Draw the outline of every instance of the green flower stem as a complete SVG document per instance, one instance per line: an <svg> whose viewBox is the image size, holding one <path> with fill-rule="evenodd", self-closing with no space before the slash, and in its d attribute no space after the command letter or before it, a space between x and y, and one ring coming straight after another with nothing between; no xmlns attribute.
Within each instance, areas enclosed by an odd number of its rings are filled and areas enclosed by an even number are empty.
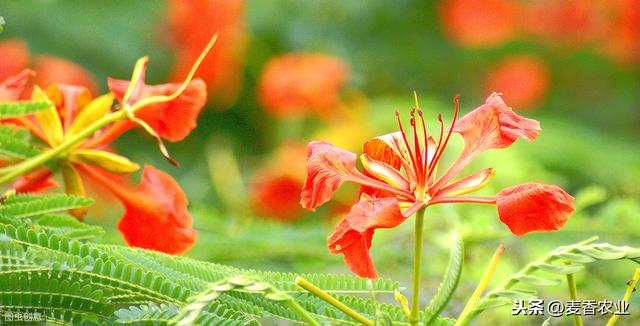
<svg viewBox="0 0 640 326"><path fill-rule="evenodd" d="M83 130L70 138L64 140L64 142L57 146L34 157L8 168L0 177L0 185L7 183L18 177L31 171L62 154L84 140L92 136L95 132L112 123L127 118L126 112L122 110L106 115L93 123Z"/></svg>
<svg viewBox="0 0 640 326"><path fill-rule="evenodd" d="M409 319L411 325L418 325L419 321L420 303L420 285L422 270L422 266L421 262L422 258L422 254L424 219L425 208L423 207L416 213L414 233L415 231L414 248L414 259L413 278L411 312Z"/></svg>
<svg viewBox="0 0 640 326"><path fill-rule="evenodd" d="M295 284L303 288L313 294L324 301L330 304L344 313L361 323L367 326L374 326L374 322L365 317L339 301L323 290L319 288L307 280L299 276L297 276L295 280Z"/></svg>
<svg viewBox="0 0 640 326"><path fill-rule="evenodd" d="M321 324L314 318L303 308L292 298L291 299L285 300L284 303L293 311L306 323L309 325L316 326L321 326Z"/></svg>
<svg viewBox="0 0 640 326"><path fill-rule="evenodd" d="M571 300L577 301L577 289L576 285L575 274L567 274L566 277L569 291ZM574 314L573 317L574 322L574 326L583 326L583 323L581 318L578 314Z"/></svg>
<svg viewBox="0 0 640 326"><path fill-rule="evenodd" d="M486 288L494 272L501 257L505 250L505 246L502 244L500 244L494 253L494 254L478 285L459 316L456 321L455 326L466 325L470 320L470 314L475 307L479 300L482 294Z"/></svg>
<svg viewBox="0 0 640 326"><path fill-rule="evenodd" d="M637 283L640 279L640 268L637 268L634 273L632 279L627 282L627 285L625 293L622 300L627 303L629 302L632 293L635 292ZM614 314L609 320L606 325L607 326L614 326L617 322L620 317L620 315L618 315Z"/></svg>

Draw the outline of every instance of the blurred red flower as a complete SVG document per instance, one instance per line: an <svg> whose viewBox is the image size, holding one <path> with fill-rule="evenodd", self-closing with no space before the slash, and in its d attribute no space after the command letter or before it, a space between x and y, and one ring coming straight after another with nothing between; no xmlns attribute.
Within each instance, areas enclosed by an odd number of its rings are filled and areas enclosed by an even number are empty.
<svg viewBox="0 0 640 326"><path fill-rule="evenodd" d="M545 98L549 90L550 76L549 70L543 61L533 56L523 55L508 58L500 62L489 71L485 83L485 89L487 92L496 91L501 92L506 101L510 103L517 110L522 110L538 106Z"/></svg>
<svg viewBox="0 0 640 326"><path fill-rule="evenodd" d="M590 0L538 0L527 4L523 9L522 22L524 30L533 35L554 43L569 46L579 46L600 39L606 31L608 22L606 12L606 1Z"/></svg>
<svg viewBox="0 0 640 326"><path fill-rule="evenodd" d="M348 82L349 74L347 66L338 58L321 54L303 53L292 53L279 56L272 59L266 64L259 82L258 91L258 97L265 110L279 118L299 116L310 113L314 113L321 117L328 117L340 104L340 89Z"/></svg>
<svg viewBox="0 0 640 326"><path fill-rule="evenodd" d="M250 199L251 205L255 213L260 216L283 221L292 221L300 218L304 212L298 203L300 191L304 183L305 175L305 162L304 158L306 151L304 144L292 143L287 143L278 149L269 163L261 169L256 172L251 182L250 193Z"/></svg>
<svg viewBox="0 0 640 326"><path fill-rule="evenodd" d="M492 47L497 46L515 36L518 31L518 22L519 6L516 1L504 0L443 0L440 4L439 12L441 21L446 34L454 42L461 45L472 47Z"/></svg>
<svg viewBox="0 0 640 326"><path fill-rule="evenodd" d="M55 83L74 85L86 87L93 94L97 94L98 86L93 76L79 65L68 60L51 55L41 55L37 56L32 60L30 51L26 43L20 39L14 38L0 42L0 53L2 53L3 58L0 63L0 80L4 80L12 76L29 67L35 71L35 84L45 87ZM25 94L30 94L29 86L27 87Z"/></svg>
<svg viewBox="0 0 640 326"><path fill-rule="evenodd" d="M356 154L336 147L326 142L312 142L308 144L307 167L307 177L301 196L301 206L312 210L330 200L337 189L346 181L361 185L361 197L328 239L328 247L332 253L344 255L344 260L351 271L362 277L375 278L377 274L369 253L375 229L396 227L423 207L446 203L475 203L496 205L500 219L516 236L535 231L552 231L562 227L574 210L574 199L559 187L532 183L506 189L494 196L467 196L486 185L495 174L493 169L489 168L457 180L453 179L476 157L487 150L510 147L518 138L534 141L540 131L539 122L519 116L509 108L498 94L493 93L486 102L457 121L458 103L456 98L456 110L449 131L445 133L440 115L441 128L438 142L427 134L422 111L413 109L410 120L414 137L408 137L397 114L400 131L378 137L365 142L360 159L365 173L358 171ZM454 163L439 176L436 170L452 132L460 133L466 146Z"/></svg>
<svg viewBox="0 0 640 326"><path fill-rule="evenodd" d="M611 23L607 32L601 43L601 50L618 62L625 64L632 64L640 61L640 3L636 0L611 0L609 3L611 7Z"/></svg>
<svg viewBox="0 0 640 326"><path fill-rule="evenodd" d="M242 79L242 73L247 37L245 18L245 0L194 0L190 1L170 0L168 4L168 11L172 51L177 51L177 60L171 79L175 81L182 81L190 71L192 64L200 54L202 49L209 41L212 34L219 33L219 37L214 49L203 62L196 75L206 81L211 101L222 108L227 107L234 103L238 95Z"/></svg>

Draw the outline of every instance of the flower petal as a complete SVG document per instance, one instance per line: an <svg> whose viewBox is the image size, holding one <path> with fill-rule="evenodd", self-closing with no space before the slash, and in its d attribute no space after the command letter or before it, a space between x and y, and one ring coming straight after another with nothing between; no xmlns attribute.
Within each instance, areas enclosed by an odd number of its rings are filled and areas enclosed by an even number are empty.
<svg viewBox="0 0 640 326"><path fill-rule="evenodd" d="M15 101L21 98L21 96L25 90L29 81L34 75L34 71L26 69L16 75L11 76L3 80L0 84L0 102L9 101Z"/></svg>
<svg viewBox="0 0 640 326"><path fill-rule="evenodd" d="M356 169L356 154L338 148L329 143L313 141L308 144L307 165L307 178L303 187L300 202L303 207L312 210L330 200L333 194L344 181L349 181L357 183L364 186L372 187L389 192L395 195L407 197L411 197L413 195L402 189L395 188L387 184L364 175Z"/></svg>
<svg viewBox="0 0 640 326"><path fill-rule="evenodd" d="M573 197L557 186L534 183L527 183L502 190L497 196L497 207L501 221L507 225L513 234L520 236L533 231L551 231L560 229L565 223L575 209Z"/></svg>
<svg viewBox="0 0 640 326"><path fill-rule="evenodd" d="M81 109L79 113L75 117L67 130L66 137L70 137L80 132L91 124L109 113L114 99L113 94L108 93L94 99Z"/></svg>
<svg viewBox="0 0 640 326"><path fill-rule="evenodd" d="M12 39L7 39L0 42L0 52L2 55L2 60L0 60L0 80L4 80L10 78L15 75L18 74L29 66L30 56L30 51L25 41L19 38L14 38Z"/></svg>
<svg viewBox="0 0 640 326"><path fill-rule="evenodd" d="M478 155L484 151L491 149L507 148L519 138L525 139L531 142L536 139L541 129L538 121L520 116L507 106L499 94L494 93L489 96L484 104L470 112L456 122L453 131L460 133L464 140L465 148L458 158L432 188L436 191L446 184L461 171Z"/></svg>
<svg viewBox="0 0 640 326"><path fill-rule="evenodd" d="M382 198L369 201L368 200L360 201L354 205L346 218L337 226L335 230L328 238L328 246L331 252L335 254L340 253L344 255L345 262L352 272L362 277L371 278L376 278L377 274L369 253L375 228L391 228L399 225L406 219L400 210L397 199L393 198Z"/></svg>
<svg viewBox="0 0 640 326"><path fill-rule="evenodd" d="M40 168L24 175L17 179L13 184L12 188L18 193L38 193L59 186L53 178L52 179L53 174L50 169L44 168Z"/></svg>
<svg viewBox="0 0 640 326"><path fill-rule="evenodd" d="M163 103L152 104L142 108L136 112L136 116L148 123L162 138L172 142L179 141L183 139L195 128L198 115L207 101L206 84L200 79L195 79L189 83L183 93L173 100ZM129 100L134 102L147 97L162 95L169 95L176 91L182 84L162 84L153 86L143 85L141 95L134 99L133 97ZM129 81L109 79L108 82L109 89L113 92L116 98L121 102L129 85Z"/></svg>
<svg viewBox="0 0 640 326"><path fill-rule="evenodd" d="M85 197L86 192L81 178L77 170L73 166L67 162L60 162L59 167L61 171L63 177L65 188L65 193L71 195ZM70 214L80 221L82 221L87 213L89 207L80 207L82 208L70 209L69 212Z"/></svg>
<svg viewBox="0 0 640 326"><path fill-rule="evenodd" d="M175 180L169 175L151 166L144 166L140 183L132 189L110 178L110 174L90 166L78 164L82 172L101 183L115 194L125 207L125 213L118 225L118 229L122 232L126 242L131 246L155 250L171 254L178 254L183 253L192 247L197 237L197 233L192 227L192 219L187 209L188 201L184 193Z"/></svg>
<svg viewBox="0 0 640 326"><path fill-rule="evenodd" d="M508 107L499 94L493 93L487 99L485 104L470 112L457 121L454 127L454 131L459 133L463 136L465 143L465 151L470 152L480 152L494 148L505 148L511 145L519 138L525 139L531 141L536 139L540 131L540 125L538 121L531 119L525 118L517 114L509 107Z"/></svg>
<svg viewBox="0 0 640 326"><path fill-rule="evenodd" d="M49 145L53 147L62 143L64 137L62 123L58 112L53 102L48 97L43 90L36 86L33 91L32 98L33 101L41 101L50 103L50 108L36 112L35 116L46 137L46 140Z"/></svg>
<svg viewBox="0 0 640 326"><path fill-rule="evenodd" d="M36 72L36 76L35 80L36 84L45 87L55 83L79 86L87 87L91 94L97 94L98 86L93 76L78 64L65 59L49 55L41 55L36 58L34 64L34 69Z"/></svg>

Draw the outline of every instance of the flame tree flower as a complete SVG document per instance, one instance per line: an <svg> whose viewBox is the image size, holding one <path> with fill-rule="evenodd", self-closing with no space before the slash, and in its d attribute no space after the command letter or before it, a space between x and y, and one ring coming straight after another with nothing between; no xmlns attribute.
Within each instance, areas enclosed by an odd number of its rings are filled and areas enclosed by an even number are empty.
<svg viewBox="0 0 640 326"><path fill-rule="evenodd" d="M534 56L526 55L519 55L507 58L501 61L490 70L485 80L485 88L488 90L496 90L502 93L506 101L520 110L524 110L534 108L539 105L545 99L549 89L550 78L551 79L549 70L544 61Z"/></svg>
<svg viewBox="0 0 640 326"><path fill-rule="evenodd" d="M106 150L106 146L123 133L134 126L140 126L157 139L161 151L171 162L176 163L168 154L161 139L176 141L184 138L195 126L195 119L206 102L206 87L201 79L192 80L194 72L215 41L214 36L196 62L191 72L182 84L144 85L144 78L148 60L145 56L136 62L131 82L110 80L110 86L113 92L92 99L85 88L65 85L53 85L44 90L35 86L31 100L50 103L49 107L35 114L1 122L16 124L27 128L51 148L39 155L16 164L0 169L0 185L20 176L14 187L15 191L35 191L44 189L52 172L50 162L55 162L63 177L66 193L84 197L83 177L94 181L111 191L122 203L126 212L120 220L118 227L129 245L176 254L185 252L194 244L197 234L192 228L192 219L187 209L188 201L183 191L171 176L150 166L144 166L140 183L134 188L129 186L126 178L121 177L139 170L139 165L124 157ZM2 84L4 88L16 91L23 87L29 71ZM80 220L86 211L77 210L70 212ZM112 112L114 97L120 101L120 107ZM119 87L125 85L125 90L120 92Z"/></svg>
<svg viewBox="0 0 640 326"><path fill-rule="evenodd" d="M494 170L489 168L459 179L454 179L476 156L489 149L507 148L519 138L534 141L540 131L539 121L521 117L507 106L499 94L494 93L487 98L485 103L458 120L458 98L456 97L453 121L447 131L439 114L440 130L438 140L428 135L423 115L416 98L416 107L411 113L410 123L413 136L404 128L397 112L399 131L374 138L364 143L363 154L359 157L365 171L361 172L356 169L357 155L324 142L315 141L308 144L307 165L307 178L301 194L301 206L312 210L330 200L333 194L343 182L348 181L361 185L360 199L328 238L328 249L335 254L343 254L345 262L351 271L362 277L375 278L377 274L369 253L375 230L379 228L394 228L415 214L415 231L413 295L411 319L417 321L421 260L422 236L425 208L432 205L448 203L472 203L496 205L500 219L515 235L522 235L534 231L552 231L562 227L574 210L574 199L558 186L533 183L522 184L502 190L495 196L473 196L467 195L486 185L494 175ZM464 149L452 165L441 174L437 172L440 161L453 132L460 134L464 141Z"/></svg>

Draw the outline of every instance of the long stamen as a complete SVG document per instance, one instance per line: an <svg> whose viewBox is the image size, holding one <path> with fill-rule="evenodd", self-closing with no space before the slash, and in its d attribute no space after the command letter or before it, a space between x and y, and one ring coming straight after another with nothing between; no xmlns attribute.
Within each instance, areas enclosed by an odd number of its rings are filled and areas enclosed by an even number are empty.
<svg viewBox="0 0 640 326"><path fill-rule="evenodd" d="M439 152L442 143L444 128L444 126L441 114L438 114L438 120L440 124L440 133L438 143L434 152L434 158L429 165L429 170L428 177L430 177L433 172L436 162L436 158Z"/></svg>
<svg viewBox="0 0 640 326"><path fill-rule="evenodd" d="M413 154L410 147L400 119L400 116L398 111L395 112L399 127L401 133L406 147L410 158L412 163L415 168L416 164L416 163L414 159Z"/></svg>
<svg viewBox="0 0 640 326"><path fill-rule="evenodd" d="M459 110L459 95L454 96L455 110L451 125L448 132L447 136L444 142L441 150L437 153L437 157L434 157L434 158L433 162L437 163L442 156L443 153L446 146L447 145L451 135L456 122Z"/></svg>
<svg viewBox="0 0 640 326"><path fill-rule="evenodd" d="M423 166L422 159L421 150L418 137L415 115L415 109L412 109L411 114L411 118L410 122L413 129L414 141L414 148L416 159L417 166L415 167L416 171L416 176L417 180L422 180L422 164Z"/></svg>
<svg viewBox="0 0 640 326"><path fill-rule="evenodd" d="M418 114L420 118L422 126L423 137L425 150L424 163L422 169L424 170L422 171L424 179L423 181L426 186L428 184L427 180L427 176L429 161L428 162L429 155L429 151L428 146L429 148L428 138L425 121L424 122L423 112L420 110L418 110Z"/></svg>

